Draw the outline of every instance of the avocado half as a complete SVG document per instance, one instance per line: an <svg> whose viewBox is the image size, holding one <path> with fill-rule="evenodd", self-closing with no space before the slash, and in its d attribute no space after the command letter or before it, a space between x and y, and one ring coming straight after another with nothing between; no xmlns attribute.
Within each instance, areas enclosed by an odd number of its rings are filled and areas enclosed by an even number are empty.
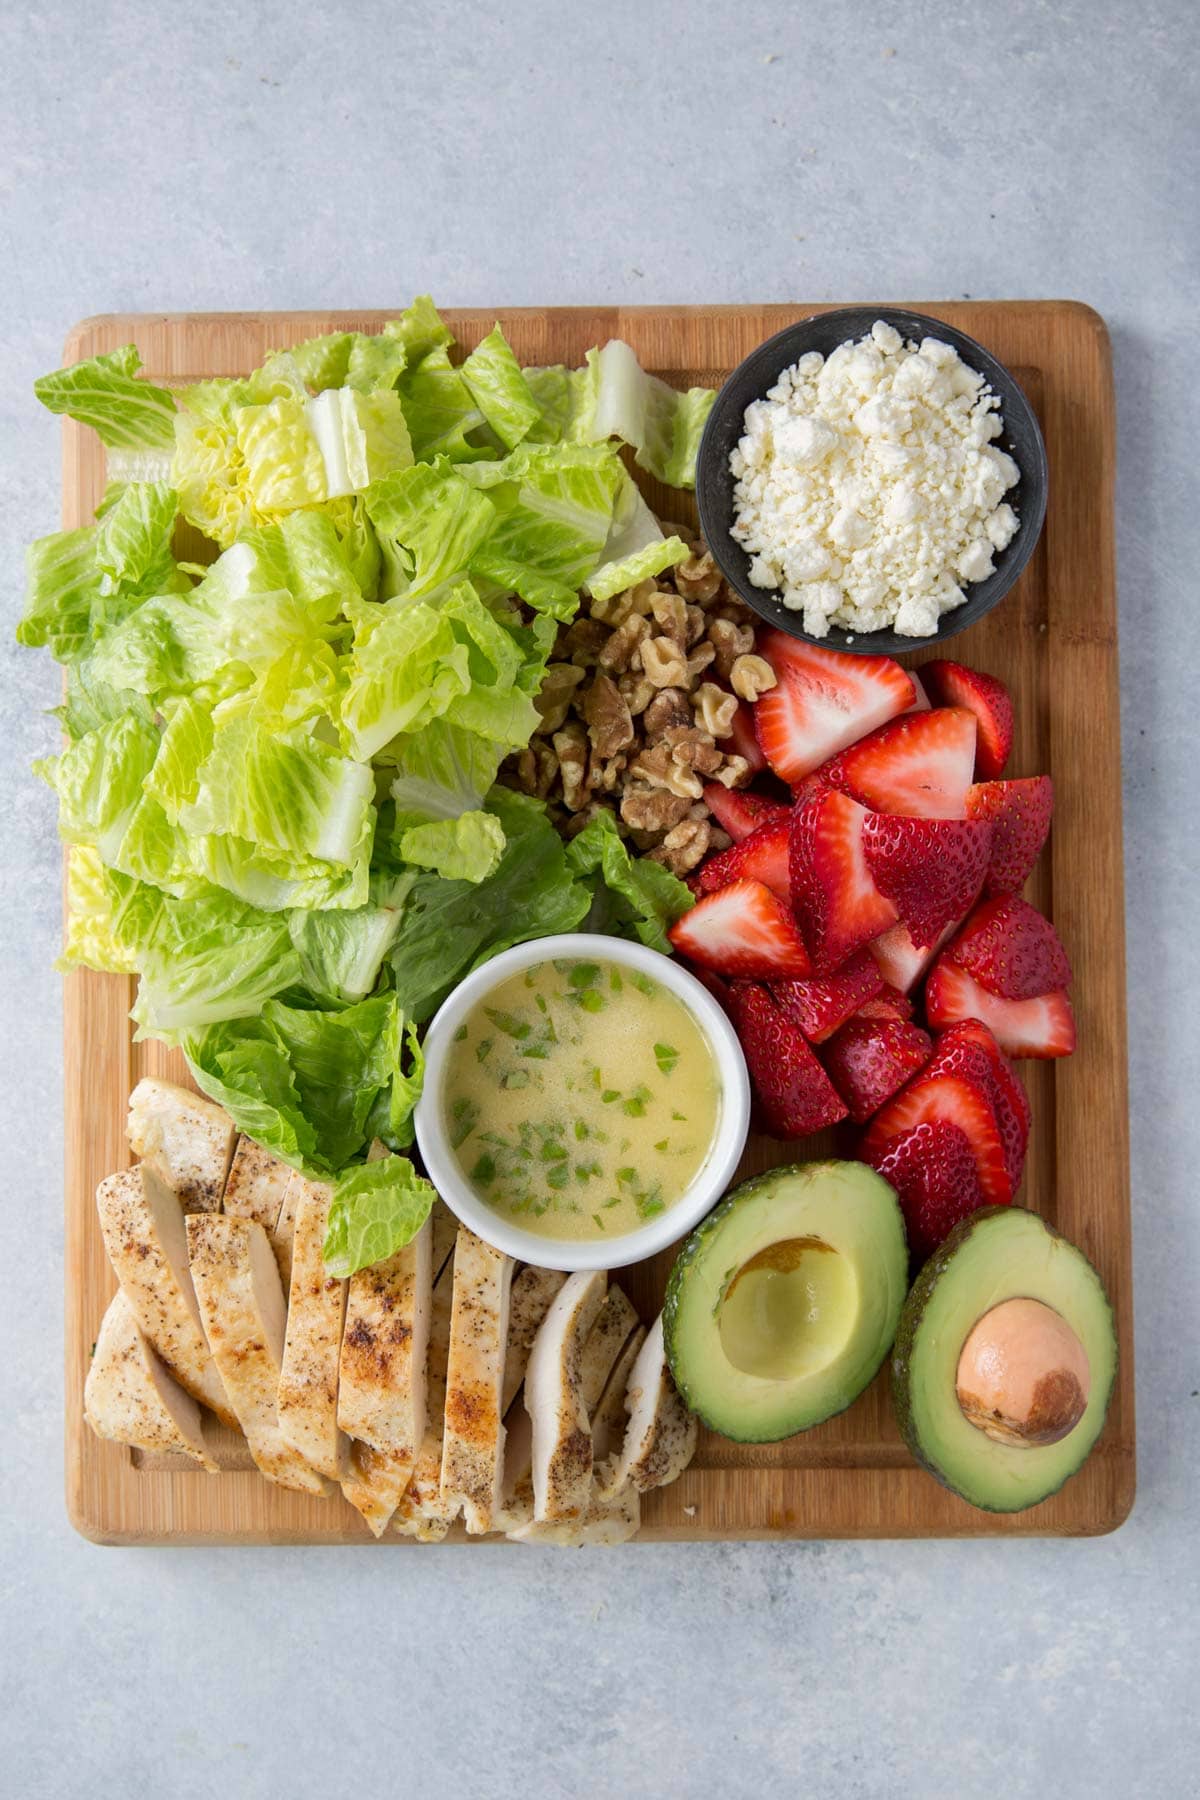
<svg viewBox="0 0 1200 1800"><path fill-rule="evenodd" d="M723 1436L742 1442L775 1441L811 1427L847 1408L875 1376L893 1340L907 1287L908 1256L903 1221L894 1190L861 1162L828 1161L776 1168L735 1188L684 1243L670 1276L664 1310L665 1343L675 1383L690 1409Z"/></svg>
<svg viewBox="0 0 1200 1800"><path fill-rule="evenodd" d="M1085 1256L1036 1214L1009 1206L980 1209L961 1222L923 1267L903 1308L893 1353L892 1376L895 1411L902 1434L914 1457L947 1487L977 1508L1000 1512L1024 1510L1053 1495L1086 1460L1103 1427L1117 1367L1117 1342L1111 1306L1097 1273ZM955 1381L963 1345L982 1316L1008 1299L1038 1300L1062 1316L1084 1348L1090 1370L1090 1390L1082 1415L1066 1437L1049 1444L1001 1443L970 1422L959 1404Z"/></svg>

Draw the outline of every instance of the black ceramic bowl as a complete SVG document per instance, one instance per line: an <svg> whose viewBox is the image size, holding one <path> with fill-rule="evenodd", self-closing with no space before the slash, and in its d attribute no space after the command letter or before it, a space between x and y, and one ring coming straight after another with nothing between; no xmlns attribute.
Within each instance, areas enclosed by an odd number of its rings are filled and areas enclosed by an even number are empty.
<svg viewBox="0 0 1200 1800"><path fill-rule="evenodd" d="M1048 479L1044 442L1032 408L1014 377L975 340L937 319L896 307L843 308L803 319L764 342L730 376L718 394L704 432L698 456L696 489L700 526L713 555L729 583L761 618L798 638L830 648L865 654L895 654L941 643L975 623L999 603L1014 584L1034 551L1045 519ZM785 607L775 591L754 587L749 580L750 557L732 537L734 479L729 468L729 456L743 434L746 406L767 393L782 372L812 350L827 356L841 344L864 337L878 318L887 321L908 341L933 336L952 345L962 360L982 374L999 401L1004 430L995 442L1014 459L1020 471L1019 483L1004 496L1018 514L1018 530L1005 550L996 554L993 574L966 587L967 601L941 618L937 633L927 637L902 636L890 630L852 633L833 625L823 639L803 630L800 614Z"/></svg>

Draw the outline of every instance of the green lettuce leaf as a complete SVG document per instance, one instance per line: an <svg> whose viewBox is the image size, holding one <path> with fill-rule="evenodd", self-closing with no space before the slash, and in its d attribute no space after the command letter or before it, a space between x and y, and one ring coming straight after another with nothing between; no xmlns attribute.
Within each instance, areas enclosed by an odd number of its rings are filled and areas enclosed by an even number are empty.
<svg viewBox="0 0 1200 1800"><path fill-rule="evenodd" d="M154 763L160 736L153 724L133 714L113 719L69 744L59 757L33 765L59 795L59 833L68 843L96 848L106 863L116 863L127 826L142 795L142 784Z"/></svg>
<svg viewBox="0 0 1200 1800"><path fill-rule="evenodd" d="M451 701L467 693L471 684L468 649L455 635L450 620L429 605L403 602L366 607L356 612L356 631L341 708L342 735L351 753L365 763L399 734L414 732L445 712Z"/></svg>
<svg viewBox="0 0 1200 1800"><path fill-rule="evenodd" d="M165 482L132 482L120 488L104 511L95 538L95 564L109 591L126 590L138 593L158 593L188 588L191 584L179 574L171 550L171 537L178 510L178 499L173 489Z"/></svg>
<svg viewBox="0 0 1200 1800"><path fill-rule="evenodd" d="M487 483L487 493L498 515L494 527L473 552L470 569L517 593L531 606L561 619L571 618L578 607L578 589L594 569L609 536L617 490L622 473L618 457L598 447L582 446L523 447L503 463L470 469L468 480Z"/></svg>
<svg viewBox="0 0 1200 1800"><path fill-rule="evenodd" d="M96 850L87 846L74 846L68 853L67 886L67 929L65 949L58 965L62 970L81 965L104 972L131 974L137 972L139 950L152 934L163 897L108 869Z"/></svg>
<svg viewBox="0 0 1200 1800"><path fill-rule="evenodd" d="M109 447L135 449L169 449L174 441L176 406L171 393L137 377L142 362L135 346L128 345L42 377L33 384L36 396L52 413L65 414L96 430L103 443Z"/></svg>
<svg viewBox="0 0 1200 1800"><path fill-rule="evenodd" d="M26 602L16 634L19 643L31 647L49 647L56 660L67 663L84 653L90 645L92 609L98 594L94 526L71 531L54 533L29 543L26 552Z"/></svg>
<svg viewBox="0 0 1200 1800"><path fill-rule="evenodd" d="M385 1031L384 1056L391 1073L390 1082L377 1095L367 1119L365 1130L367 1140L379 1139L393 1150L406 1149L414 1140L413 1114L421 1094L424 1080L425 1060L415 1024L406 1020L398 1005L392 1012Z"/></svg>
<svg viewBox="0 0 1200 1800"><path fill-rule="evenodd" d="M631 856L619 833L611 813L597 813L566 848L567 868L582 881L593 882L595 896L587 928L632 937L665 954L672 954L666 930L693 905L693 897L687 887L658 862Z"/></svg>
<svg viewBox="0 0 1200 1800"><path fill-rule="evenodd" d="M606 599L683 561L689 554L688 546L677 536L666 537L635 483L624 471L609 534L601 554L600 564L587 579L586 587L594 599Z"/></svg>
<svg viewBox="0 0 1200 1800"><path fill-rule="evenodd" d="M370 897L366 905L350 909L298 909L290 913L288 920L291 939L301 961L301 983L320 1005L330 1009L365 999L376 985L382 965L400 930L405 900L416 875L381 873L370 877Z"/></svg>
<svg viewBox="0 0 1200 1800"><path fill-rule="evenodd" d="M636 463L670 486L686 488L694 487L696 453L715 395L714 389L694 388L681 393L642 369L633 350L621 340L615 339L587 354L587 366L574 393L573 415L568 423L567 436L590 443L616 437L634 447Z"/></svg>
<svg viewBox="0 0 1200 1800"><path fill-rule="evenodd" d="M383 994L336 1011L311 1009L268 998L257 1018L229 1020L186 1035L183 1046L198 1087L228 1109L238 1127L288 1162L328 1175L341 1169L365 1146L367 1121L378 1096L394 1078L395 996Z"/></svg>
<svg viewBox="0 0 1200 1800"><path fill-rule="evenodd" d="M471 442L471 433L478 435L485 425L484 416L459 368L453 366L444 347L433 350L401 377L397 385L416 460L423 461L444 457L455 463L494 455L494 449Z"/></svg>
<svg viewBox="0 0 1200 1800"><path fill-rule="evenodd" d="M478 883L494 872L500 861L505 842L504 830L497 818L482 809L462 813L454 819L406 824L398 832L399 854L406 863L433 870L446 878Z"/></svg>
<svg viewBox="0 0 1200 1800"><path fill-rule="evenodd" d="M491 333L472 351L462 366L462 376L485 421L507 449L513 450L540 419L541 411L523 376L516 359L498 323Z"/></svg>
<svg viewBox="0 0 1200 1800"><path fill-rule="evenodd" d="M335 1184L324 1248L325 1264L332 1275L343 1279L394 1254L410 1242L424 1226L436 1196L431 1184L418 1174L407 1157L392 1155L375 1161L358 1164L344 1171Z"/></svg>
<svg viewBox="0 0 1200 1800"><path fill-rule="evenodd" d="M447 350L455 342L452 334L441 318L430 296L425 295L417 297L403 313L384 325L382 336L396 342L402 346L409 367L413 367L434 352Z"/></svg>
<svg viewBox="0 0 1200 1800"><path fill-rule="evenodd" d="M303 730L274 733L249 718L238 718L214 729L212 750L200 769L196 797L179 809L178 822L194 834L225 834L257 845L262 853L290 864L299 859L348 866L369 858L374 822L374 781L369 767L347 758Z"/></svg>
<svg viewBox="0 0 1200 1800"><path fill-rule="evenodd" d="M449 723L444 717L432 721L419 732L399 740L397 771L390 789L398 813L429 821L456 819L460 814L478 809L494 782L506 749L503 743Z"/></svg>
<svg viewBox="0 0 1200 1800"><path fill-rule="evenodd" d="M379 480L365 495L364 503L377 532L393 544L409 574L403 591L408 598L424 597L466 573L473 554L495 525L495 510L487 496L477 491L443 456L431 463L420 463Z"/></svg>
<svg viewBox="0 0 1200 1800"><path fill-rule="evenodd" d="M204 898L166 900L152 937L139 952L140 983L132 1014L141 1035L173 1042L214 1023L256 1018L271 997L300 984L301 961L292 944L286 916L262 913L223 893L210 890Z"/></svg>
<svg viewBox="0 0 1200 1800"><path fill-rule="evenodd" d="M420 1023L429 1018L456 983L472 969L512 944L576 928L588 911L592 896L567 867L564 845L539 802L497 787L489 796L488 809L500 821L507 843L495 873L478 884L441 878L433 874L419 876L409 893L403 933L391 955L397 997L407 1016Z"/></svg>

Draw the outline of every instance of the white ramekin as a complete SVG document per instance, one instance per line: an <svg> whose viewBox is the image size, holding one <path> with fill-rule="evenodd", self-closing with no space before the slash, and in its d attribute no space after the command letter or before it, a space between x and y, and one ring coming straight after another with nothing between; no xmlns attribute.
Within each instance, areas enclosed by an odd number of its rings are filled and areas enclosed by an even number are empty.
<svg viewBox="0 0 1200 1800"><path fill-rule="evenodd" d="M501 953L466 977L437 1011L425 1037L425 1085L414 1116L417 1141L430 1181L461 1223L501 1251L524 1262L565 1271L621 1268L649 1257L681 1238L711 1210L730 1182L740 1161L749 1129L751 1088L740 1044L723 1009L698 980L670 958L644 946L620 938L574 932L534 940ZM670 1208L641 1227L618 1237L578 1241L527 1231L496 1212L477 1196L460 1166L447 1136L442 1093L448 1056L456 1031L479 1000L512 975L544 961L572 958L604 961L648 974L683 1003L702 1030L716 1060L721 1096L720 1118L709 1155L683 1196Z"/></svg>

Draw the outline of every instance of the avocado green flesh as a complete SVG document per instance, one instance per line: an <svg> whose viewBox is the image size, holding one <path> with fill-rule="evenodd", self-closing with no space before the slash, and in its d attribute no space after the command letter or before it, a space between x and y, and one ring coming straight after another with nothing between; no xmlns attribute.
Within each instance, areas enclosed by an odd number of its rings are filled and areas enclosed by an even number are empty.
<svg viewBox="0 0 1200 1800"><path fill-rule="evenodd" d="M845 1409L872 1380L892 1343L907 1285L907 1253L902 1219L893 1189L864 1164L831 1162L779 1168L741 1185L698 1227L681 1250L669 1283L664 1320L671 1370L685 1401L709 1426L737 1442L774 1441L810 1427Z"/></svg>
<svg viewBox="0 0 1200 1800"><path fill-rule="evenodd" d="M894 1398L901 1429L915 1456L946 1485L976 1507L997 1511L1024 1510L1053 1494L1084 1462L1102 1429L1115 1374L1117 1349L1111 1309L1098 1275L1084 1256L1034 1214L1012 1207L984 1210L964 1222L922 1271L905 1307L898 1332L893 1365ZM1036 1299L1056 1310L1074 1330L1087 1355L1091 1379L1087 1407L1073 1431L1054 1445L1028 1446L999 1443L967 1420L956 1398L956 1374L962 1346L979 1318L1000 1302L1017 1297Z"/></svg>

